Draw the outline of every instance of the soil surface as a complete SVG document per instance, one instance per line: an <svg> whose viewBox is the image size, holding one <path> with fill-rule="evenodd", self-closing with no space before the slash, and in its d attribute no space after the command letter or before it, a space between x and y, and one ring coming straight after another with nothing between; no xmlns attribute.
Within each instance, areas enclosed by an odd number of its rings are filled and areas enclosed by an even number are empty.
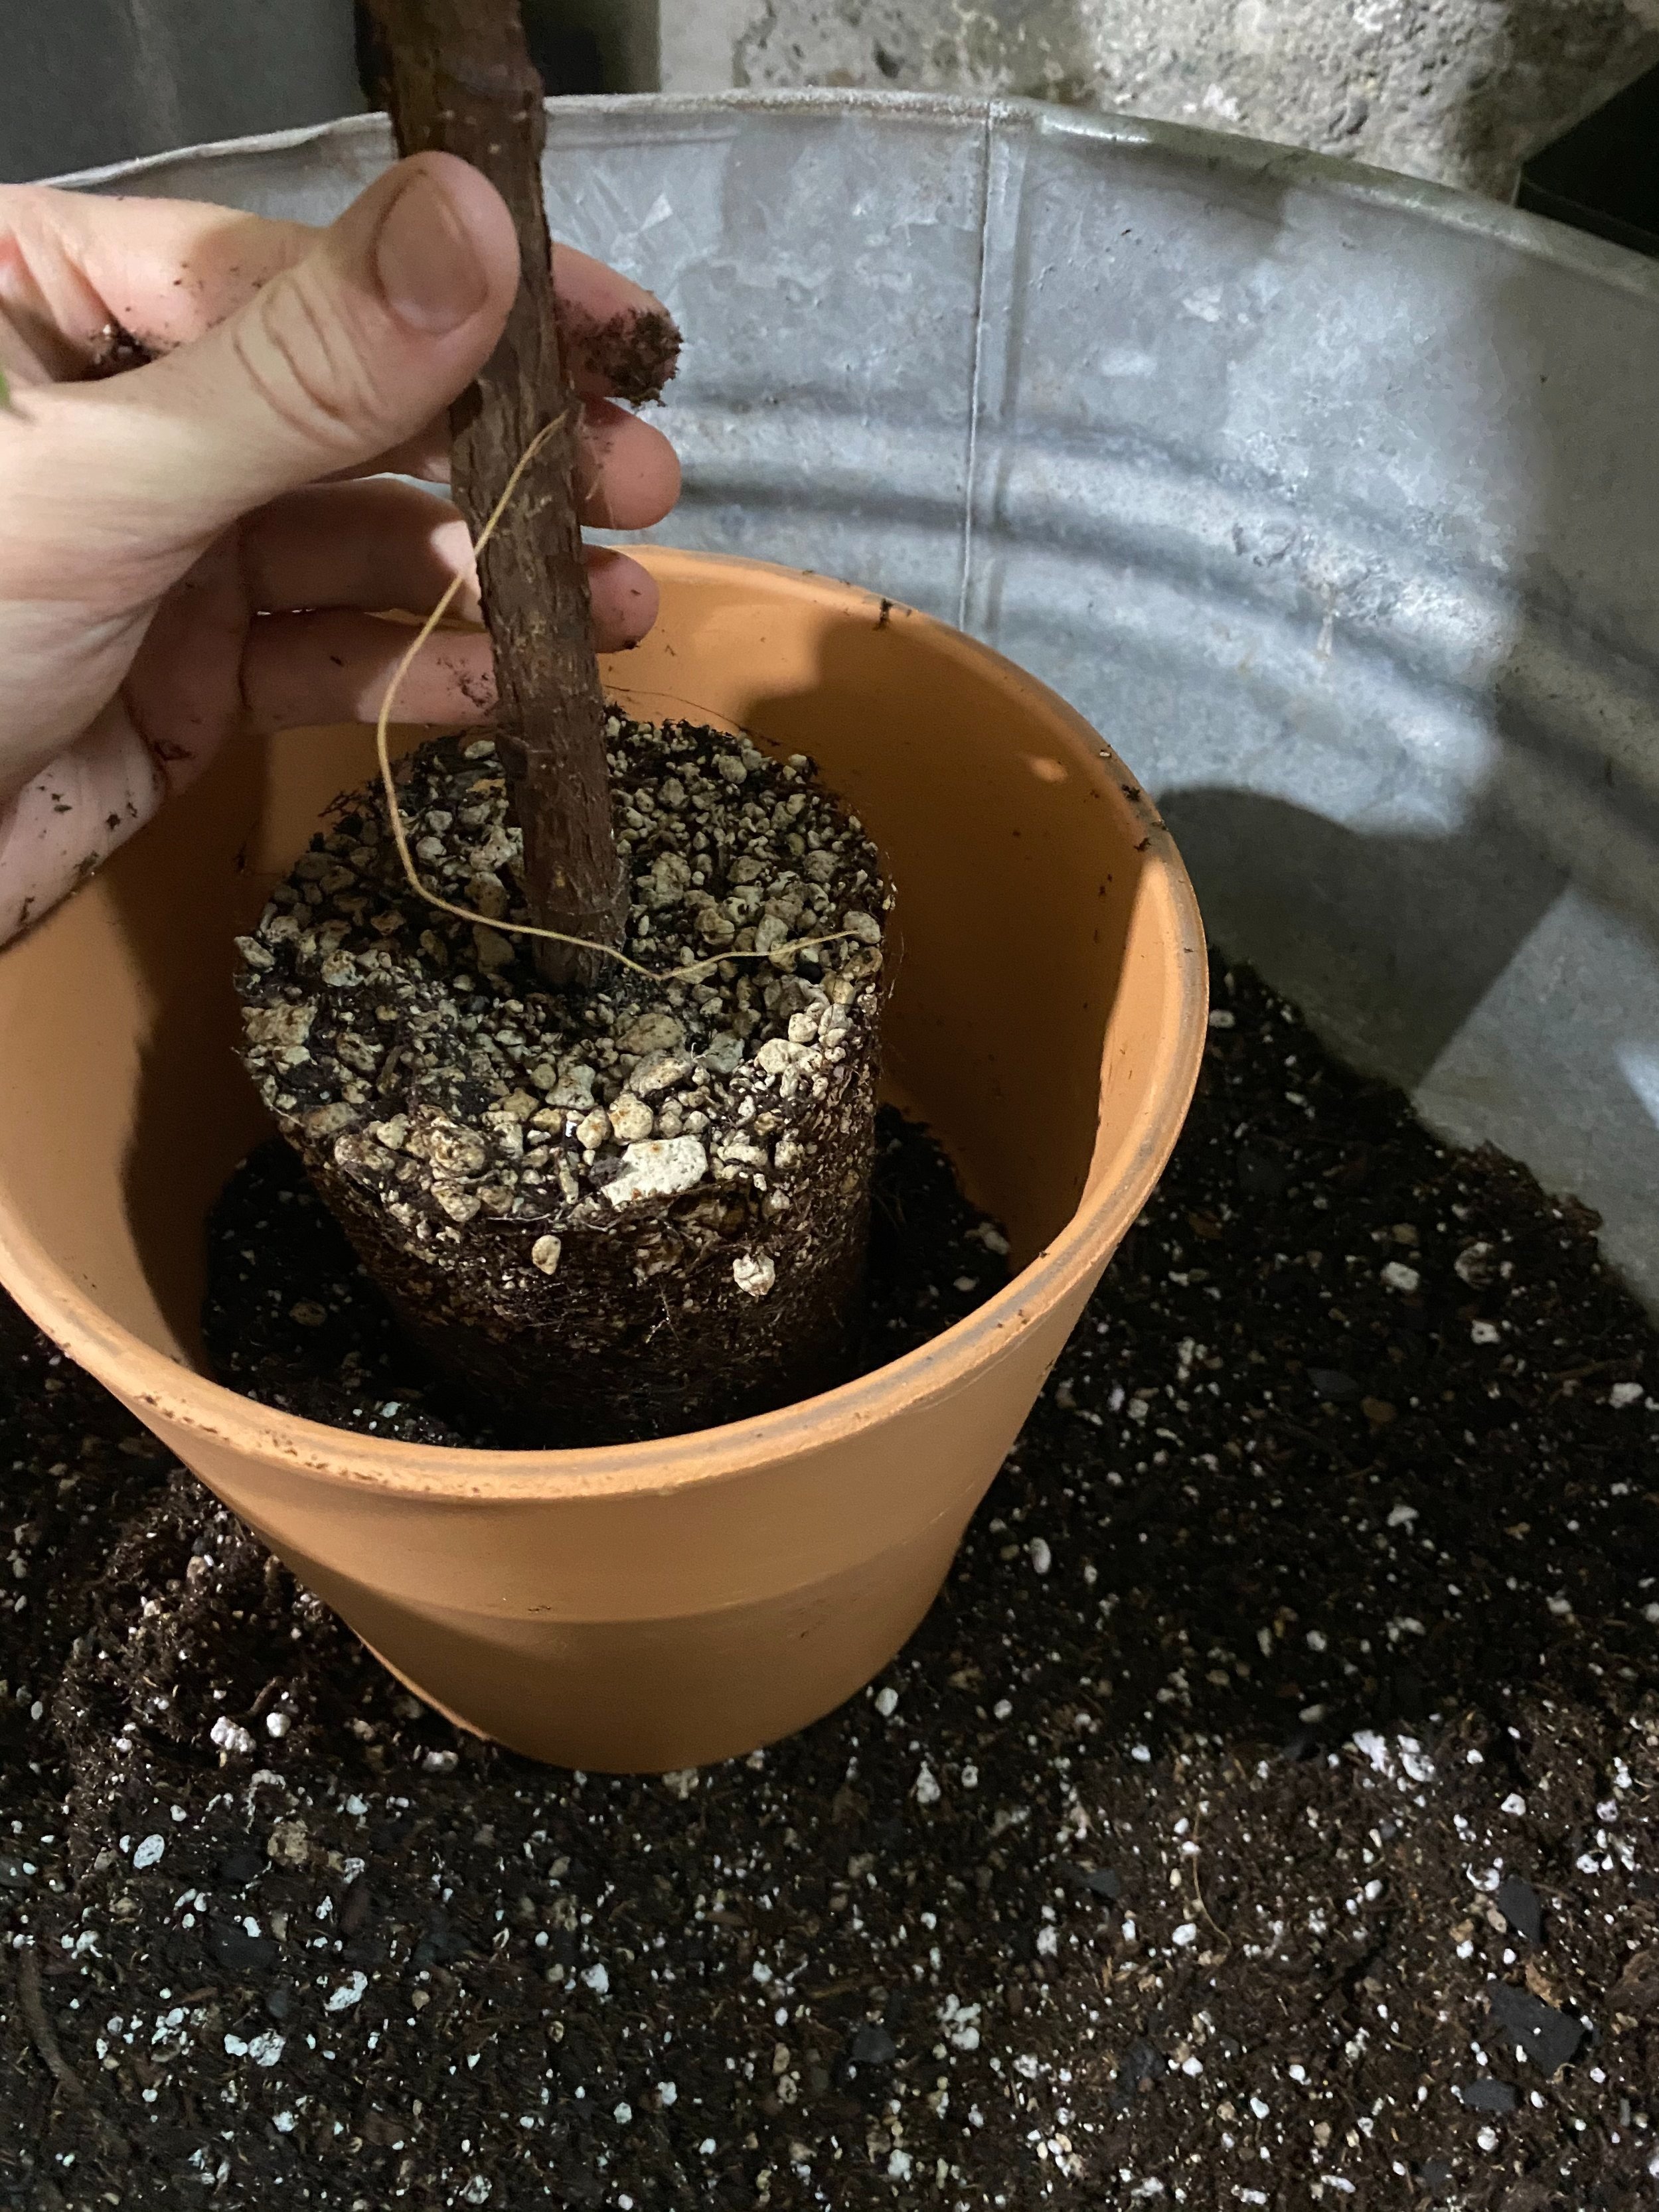
<svg viewBox="0 0 1659 2212"><path fill-rule="evenodd" d="M522 842L493 738L434 739L398 763L399 811L424 885L479 921L436 909L410 886L378 784L340 801L241 948L246 1063L277 1121L404 1322L431 1354L517 1414L524 1443L607 1443L671 1433L788 1403L843 1379L858 1322L875 1104L884 886L874 844L800 756L777 761L741 738L686 723L637 724L613 714L607 725L619 852L630 881L625 951L652 976L613 963L601 989L563 992L544 986L523 936Z"/></svg>
<svg viewBox="0 0 1659 2212"><path fill-rule="evenodd" d="M1589 1217L1499 1158L1443 1151L1392 1092L1334 1068L1291 1011L1242 975L1223 979L1203 1090L1174 1165L1087 1313L923 1630L871 1690L798 1738L713 1770L618 1781L543 1771L458 1735L413 1703L112 1403L14 1319L0 1417L12 1594L0 1607L0 2204L23 2207L672 2207L1408 2206L1619 2212L1651 2200L1659 2160L1659 1344L1597 1257Z"/></svg>

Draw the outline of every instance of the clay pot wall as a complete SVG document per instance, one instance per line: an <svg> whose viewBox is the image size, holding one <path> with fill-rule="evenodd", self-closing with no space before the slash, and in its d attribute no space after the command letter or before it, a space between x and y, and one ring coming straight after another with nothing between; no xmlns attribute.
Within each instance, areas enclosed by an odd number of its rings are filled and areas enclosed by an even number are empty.
<svg viewBox="0 0 1659 2212"><path fill-rule="evenodd" d="M369 732L311 730L233 752L87 889L0 958L0 1279L66 1350L119 1395L411 1684L460 1719L532 1755L582 1768L661 1771L744 1751L829 1711L886 1662L931 1604L959 1540L1101 1269L1146 1198L1176 1137L1197 1074L1206 1003L1202 931L1181 863L1130 772L1053 693L956 631L850 587L752 563L654 550L663 614L652 639L607 672L628 709L729 720L786 751L808 751L864 817L887 856L898 895L886 1040L887 1093L942 1136L973 1199L1007 1225L1017 1273L1008 1288L930 1344L869 1376L774 1414L656 1443L550 1454L442 1450L379 1441L285 1417L207 1381L198 1364L204 1211L265 1123L236 1058L229 938L247 927L332 797L369 773Z"/></svg>

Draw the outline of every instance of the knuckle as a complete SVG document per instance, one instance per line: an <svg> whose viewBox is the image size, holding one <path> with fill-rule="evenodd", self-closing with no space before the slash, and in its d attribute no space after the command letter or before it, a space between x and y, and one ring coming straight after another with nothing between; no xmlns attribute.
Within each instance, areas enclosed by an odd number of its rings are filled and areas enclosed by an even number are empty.
<svg viewBox="0 0 1659 2212"><path fill-rule="evenodd" d="M267 284L249 314L239 319L231 343L242 369L271 413L291 430L343 456L354 456L379 433L382 411L373 374L348 325L302 269Z"/></svg>

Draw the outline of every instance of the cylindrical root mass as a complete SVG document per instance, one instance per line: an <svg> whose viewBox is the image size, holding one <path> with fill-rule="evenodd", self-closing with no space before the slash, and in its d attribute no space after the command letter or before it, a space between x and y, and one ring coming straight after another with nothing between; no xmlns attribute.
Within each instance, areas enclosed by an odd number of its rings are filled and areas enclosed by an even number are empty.
<svg viewBox="0 0 1659 2212"><path fill-rule="evenodd" d="M884 890L877 855L860 824L815 785L805 761L778 762L728 734L674 724L659 732L611 719L619 846L632 881L627 951L660 974L717 954L764 953L665 984L616 968L611 988L550 993L518 940L488 924L523 918L520 842L491 739L440 739L400 765L400 803L424 882L488 921L471 926L427 907L402 878L377 791L354 795L301 860L241 949L246 1060L278 1122L411 1332L438 1363L505 1407L526 1443L552 1446L656 1436L744 1417L829 1388L845 1374L859 1325L875 1103ZM852 933L808 951L779 948L841 931Z"/></svg>

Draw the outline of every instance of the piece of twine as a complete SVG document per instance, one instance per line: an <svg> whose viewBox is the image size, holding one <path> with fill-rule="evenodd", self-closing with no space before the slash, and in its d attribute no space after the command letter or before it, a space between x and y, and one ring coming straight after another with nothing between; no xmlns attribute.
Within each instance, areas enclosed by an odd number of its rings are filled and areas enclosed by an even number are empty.
<svg viewBox="0 0 1659 2212"><path fill-rule="evenodd" d="M500 933L535 938L605 956L646 980L662 984L694 979L735 960L769 960L859 937L859 932L845 929L817 937L785 942L765 950L729 950L670 970L653 970L613 945L535 925L487 917L448 899L423 883L412 855L399 801L389 750L388 730L396 696L412 665L467 580L460 571L448 585L397 665L381 705L375 727L376 753L391 830L403 870L412 890L429 905L457 919ZM543 427L520 457L473 546L475 559L496 530L525 472L540 451L569 419L569 410Z"/></svg>

